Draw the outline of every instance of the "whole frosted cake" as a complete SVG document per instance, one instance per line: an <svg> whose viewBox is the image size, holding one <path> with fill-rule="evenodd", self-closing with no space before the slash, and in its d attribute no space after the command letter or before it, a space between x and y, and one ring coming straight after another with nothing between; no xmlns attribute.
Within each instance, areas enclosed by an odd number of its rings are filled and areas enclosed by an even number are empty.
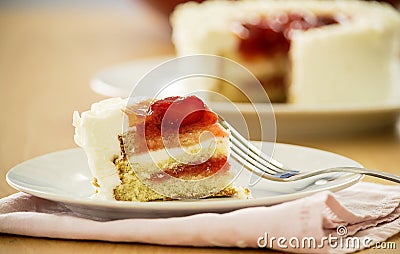
<svg viewBox="0 0 400 254"><path fill-rule="evenodd" d="M259 80L273 102L291 102L315 105L328 104L365 105L400 102L400 14L391 6L383 3L359 1L311 1L307 0L275 1L271 0L257 1L208 1L201 3L187 3L177 7L171 18L173 30L172 38L179 56L191 54L211 54L226 57L238 62L248 68ZM213 87L235 100L243 100L238 91L215 80ZM242 80L238 85L246 92L251 92L251 81ZM230 72L220 65L221 72Z"/></svg>
<svg viewBox="0 0 400 254"><path fill-rule="evenodd" d="M230 150L229 141L229 132L222 127L217 121L217 115L206 106L202 100L195 96L181 97L176 96L158 100L154 100L143 98L135 98L127 99L113 98L94 103L90 110L82 113L74 112L73 123L75 127L75 143L82 147L87 155L90 169L94 178L93 185L96 189L97 196L111 200L136 201L169 200L183 198L197 198L221 196L245 198L249 195L249 190L233 187L231 183L235 175L231 170L228 159Z"/></svg>

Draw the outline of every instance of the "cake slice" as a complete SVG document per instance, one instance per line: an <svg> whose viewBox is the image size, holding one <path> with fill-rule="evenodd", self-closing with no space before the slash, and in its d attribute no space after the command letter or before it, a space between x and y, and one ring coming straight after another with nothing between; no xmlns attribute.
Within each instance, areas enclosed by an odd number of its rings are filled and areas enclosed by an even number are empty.
<svg viewBox="0 0 400 254"><path fill-rule="evenodd" d="M343 1L289 0L285 1L263 0L240 0L238 1L206 1L200 4L191 2L178 6L171 18L173 30L172 38L178 56L194 54L211 54L229 58L248 68L258 79L268 94L272 102L289 102L307 105L380 105L388 103L400 103L400 14L390 5L383 3L360 1ZM236 101L245 100L240 91L220 81L208 79L208 86ZM244 77L236 77L236 81L242 79L237 85L247 93L254 91L251 86L258 85ZM220 66L220 72L238 75L224 66Z"/></svg>
<svg viewBox="0 0 400 254"><path fill-rule="evenodd" d="M232 183L235 173L231 170L229 162L229 132L217 123L217 115L207 107L201 99L195 96L181 97L176 96L158 100L153 100L145 98L134 98L126 99L114 98L101 101L92 105L91 110L84 112L80 115L74 111L75 142L84 149L87 155L90 169L94 177L93 184L96 190L97 196L112 200L131 201L144 201L198 198L221 196L245 198L249 196L249 189L233 187Z"/></svg>

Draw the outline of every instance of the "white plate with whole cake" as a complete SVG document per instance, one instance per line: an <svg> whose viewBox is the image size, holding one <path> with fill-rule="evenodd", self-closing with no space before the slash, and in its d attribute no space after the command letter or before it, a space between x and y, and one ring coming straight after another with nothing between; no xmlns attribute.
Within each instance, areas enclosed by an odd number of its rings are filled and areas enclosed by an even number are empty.
<svg viewBox="0 0 400 254"><path fill-rule="evenodd" d="M335 191L351 186L361 180L362 175L354 174L331 174L295 183L283 183L273 182L263 179L259 180L254 186L249 187L252 193L253 199L221 198L212 198L196 200L139 202L104 200L93 198L95 191L91 183L93 178L88 165L87 158L83 149L77 148L48 154L29 160L18 165L9 171L7 175L7 181L12 187L35 196L64 203L70 209L80 215L101 220L112 219L142 217L166 217L179 216L207 212L228 212L233 210L247 207L271 205L308 196L314 193L326 190ZM274 157L291 167L305 171L318 168L325 168L337 166L360 166L360 164L348 158L330 152L304 147L285 144L276 144ZM236 185L248 186L250 180L256 180L249 171L243 170L235 181ZM233 168L241 168L241 165L234 161L231 161Z"/></svg>
<svg viewBox="0 0 400 254"><path fill-rule="evenodd" d="M301 105L294 103L272 103L277 124L277 135L279 140L290 140L305 136L339 135L344 134L373 131L392 126L397 122L400 111L400 104L390 104L382 102L380 105L364 105L358 106L342 104L343 105L334 105L322 104L317 106ZM173 55L162 56L137 60L110 67L96 74L91 81L91 88L96 92L103 95L113 97L128 97L135 83L143 77L148 72L165 61L173 59ZM265 114L270 114L270 112L255 112L253 106L249 103L236 102L235 105L241 111L232 110L232 104L229 103L209 101L210 106L232 124L241 131L241 126L235 126L235 123L244 116L248 126L250 126L258 121L258 115L262 117ZM250 128L250 135L252 139L256 140L260 138L260 132ZM357 101L357 95L353 99Z"/></svg>

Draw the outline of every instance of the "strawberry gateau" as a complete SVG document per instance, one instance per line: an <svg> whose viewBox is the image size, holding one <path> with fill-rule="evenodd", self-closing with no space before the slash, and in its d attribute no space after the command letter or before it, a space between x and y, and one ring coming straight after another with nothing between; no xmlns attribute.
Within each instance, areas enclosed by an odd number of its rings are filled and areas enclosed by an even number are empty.
<svg viewBox="0 0 400 254"><path fill-rule="evenodd" d="M191 199L222 196L227 197L246 198L250 196L248 188L234 187L232 183L235 174L231 169L229 161L230 146L229 141L229 131L223 128L218 122L218 116L199 98L195 96L180 97L176 96L158 100L143 98L130 98L126 99L116 98L107 99L93 104L90 110L82 113L74 112L73 123L75 127L75 143L83 148L88 158L89 166L93 176L93 185L96 190L97 196L110 200L133 201L143 201L185 199Z"/></svg>

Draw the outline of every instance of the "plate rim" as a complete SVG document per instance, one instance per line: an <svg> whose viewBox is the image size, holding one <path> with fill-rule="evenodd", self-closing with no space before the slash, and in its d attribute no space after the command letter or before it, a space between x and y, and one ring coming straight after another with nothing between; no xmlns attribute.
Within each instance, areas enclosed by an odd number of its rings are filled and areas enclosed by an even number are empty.
<svg viewBox="0 0 400 254"><path fill-rule="evenodd" d="M352 186L363 179L363 174L348 174L348 180L342 181L331 187L328 186L312 190L301 191L296 193L283 193L279 195L249 199L231 199L227 198L218 200L219 198L214 199L210 201L204 200L189 200L161 202L137 202L117 201L103 200L94 198L92 203L91 198L78 198L67 196L62 196L37 190L15 183L11 177L14 171L23 165L47 156L51 156L58 153L77 152L84 153L83 149L79 148L73 148L53 152L41 155L22 162L18 164L9 170L6 175L6 180L9 185L17 190L27 193L40 198L66 204L90 207L92 209L107 209L111 208L128 211L133 209L137 211L160 210L167 212L174 211L180 212L183 211L194 212L199 211L199 204L207 201L207 208L202 211L219 210L224 207L231 211L243 208L259 206L268 206L297 199L321 192L330 190L334 192ZM335 153L315 148L304 146L282 143L275 143L279 145L295 147L302 149L316 150L342 157L348 159L361 166L361 164L345 156ZM273 199L281 199L278 202Z"/></svg>

